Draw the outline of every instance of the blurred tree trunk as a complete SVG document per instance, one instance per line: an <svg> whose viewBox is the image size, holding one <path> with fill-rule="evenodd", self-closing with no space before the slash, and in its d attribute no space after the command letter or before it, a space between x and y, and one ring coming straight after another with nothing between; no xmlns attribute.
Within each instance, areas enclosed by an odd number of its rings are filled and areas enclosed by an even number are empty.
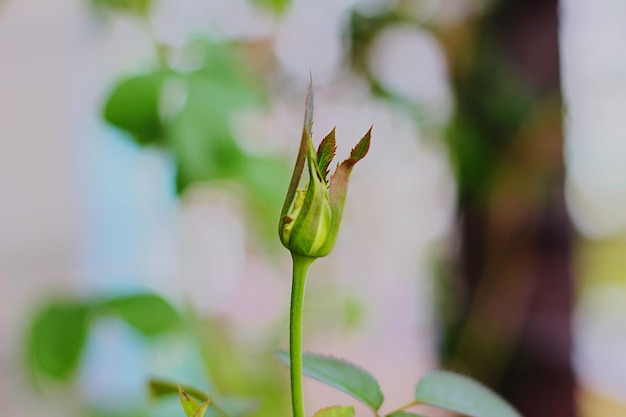
<svg viewBox="0 0 626 417"><path fill-rule="evenodd" d="M459 186L459 246L456 287L462 301L459 315L451 322L443 347L444 365L464 370L488 384L497 387L528 417L568 417L574 415L574 380L570 363L572 292L570 268L571 232L563 197L562 128L559 78L557 0L507 0L498 2L486 13L456 26L435 29L448 54L456 108L447 134Z"/></svg>

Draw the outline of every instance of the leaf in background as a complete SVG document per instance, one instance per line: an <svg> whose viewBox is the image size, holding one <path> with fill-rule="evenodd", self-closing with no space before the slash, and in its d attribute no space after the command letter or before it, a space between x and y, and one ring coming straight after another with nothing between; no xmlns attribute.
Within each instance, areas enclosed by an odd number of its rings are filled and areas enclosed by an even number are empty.
<svg viewBox="0 0 626 417"><path fill-rule="evenodd" d="M207 415L217 415L221 417L225 415L232 417L245 417L257 409L257 402L252 400L241 398L224 397L209 395L203 391L195 387L187 385L179 385L173 382L157 379L152 379L148 381L148 386L151 397L159 399L176 394L180 395L179 386L188 395L200 401L206 402L209 408Z"/></svg>
<svg viewBox="0 0 626 417"><path fill-rule="evenodd" d="M147 12L152 3L151 0L92 0L93 4L98 7L105 7L115 11L120 11L144 14Z"/></svg>
<svg viewBox="0 0 626 417"><path fill-rule="evenodd" d="M138 294L110 298L100 301L99 306L103 307L105 311L117 314L120 318L140 332L147 336L156 336L165 332L171 331L180 327L182 322L178 312L166 301L161 297L155 294Z"/></svg>
<svg viewBox="0 0 626 417"><path fill-rule="evenodd" d="M332 406L330 407L324 408L317 411L312 417L354 417L355 413L354 407L350 406Z"/></svg>
<svg viewBox="0 0 626 417"><path fill-rule="evenodd" d="M489 389L477 382L467 377L449 371L433 370L424 376L418 383L416 387L414 401L421 403L431 405L464 414L473 417L522 417L519 413L510 405Z"/></svg>
<svg viewBox="0 0 626 417"><path fill-rule="evenodd" d="M103 115L105 120L115 126L128 132L139 145L158 144L163 143L164 126L159 114L161 92L166 75L163 71L151 74L121 80L113 89L104 106Z"/></svg>
<svg viewBox="0 0 626 417"><path fill-rule="evenodd" d="M251 225L255 227L257 232L255 236L259 245L263 246L269 249L283 249L276 237L276 224L266 220L275 218L276 214L280 212L284 194L285 180L290 174L290 166L286 159L266 157L247 157L238 176L238 180L247 190L246 206L249 207L248 216Z"/></svg>
<svg viewBox="0 0 626 417"><path fill-rule="evenodd" d="M201 404L187 394L180 386L178 386L179 398L180 402L183 409L187 417L203 417L206 411L209 404L209 400L207 400Z"/></svg>
<svg viewBox="0 0 626 417"><path fill-rule="evenodd" d="M78 365L86 340L88 328L88 307L76 301L53 301L38 312L32 322L27 343L30 364L34 371L59 380L68 379Z"/></svg>
<svg viewBox="0 0 626 417"><path fill-rule="evenodd" d="M192 386L179 384L169 381L158 379L150 379L148 382L148 388L150 396L154 398L160 398L176 394L180 394L179 387L185 391L185 392L198 400L205 402L209 400L209 396L202 390Z"/></svg>
<svg viewBox="0 0 626 417"><path fill-rule="evenodd" d="M206 403L201 404L191 416L188 417L204 417L207 410L208 404L208 403L204 402Z"/></svg>
<svg viewBox="0 0 626 417"><path fill-rule="evenodd" d="M378 410L382 403L384 398L378 383L369 373L357 366L348 362L330 357L315 354L305 353L303 356L303 373L308 376L340 390L348 394L361 401L373 409ZM277 351L277 357L286 364L290 364L289 354L285 351Z"/></svg>
<svg viewBox="0 0 626 417"><path fill-rule="evenodd" d="M216 44L198 41L197 46L205 51L205 58L202 68L185 76L188 94L183 107L172 119L168 131L169 142L178 166L178 186L181 191L189 184L196 181L231 178L239 172L243 163L244 153L235 140L231 128L236 114L243 110L263 105L266 101L262 86L246 60L235 45Z"/></svg>
<svg viewBox="0 0 626 417"><path fill-rule="evenodd" d="M408 412L402 411L397 411L399 412L394 412L386 415L385 417L423 417L423 416L416 414Z"/></svg>
<svg viewBox="0 0 626 417"><path fill-rule="evenodd" d="M284 12L291 4L291 0L252 0L252 3L256 4L274 11L278 13Z"/></svg>

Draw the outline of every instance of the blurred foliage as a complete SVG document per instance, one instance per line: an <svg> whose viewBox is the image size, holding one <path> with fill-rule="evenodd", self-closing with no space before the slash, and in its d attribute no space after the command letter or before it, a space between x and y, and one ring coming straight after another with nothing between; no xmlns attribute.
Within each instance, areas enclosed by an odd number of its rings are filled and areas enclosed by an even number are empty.
<svg viewBox="0 0 626 417"><path fill-rule="evenodd" d="M121 12L125 12L136 13L140 15L145 15L152 4L152 0L91 0L94 6L101 9L109 9L113 11Z"/></svg>
<svg viewBox="0 0 626 417"><path fill-rule="evenodd" d="M155 337L167 332L176 330L181 328L182 324L181 318L178 312L167 302L162 298L154 294L137 294L105 299L95 303L95 308L100 311L119 318L145 336L150 337Z"/></svg>
<svg viewBox="0 0 626 417"><path fill-rule="evenodd" d="M194 70L185 72L169 66L167 58L153 72L121 79L112 90L103 108L104 120L126 132L135 143L141 146L154 146L167 150L172 156L177 166L176 181L178 191L182 193L191 185L201 183L209 184L213 181L227 181L237 185L250 217L249 226L258 233L252 235L266 248L273 246L276 226L266 220L277 218L290 166L282 157L252 155L241 148L233 132L233 124L243 111L266 106L267 94L263 83L244 54L241 45L213 43L199 38L177 51L169 50L170 55L178 52L189 57L186 66L196 66ZM160 47L168 55L168 47ZM252 141L256 138L244 138Z"/></svg>
<svg viewBox="0 0 626 417"><path fill-rule="evenodd" d="M235 338L228 323L217 318L201 318L197 317L191 321L194 333L206 365L207 373L210 377L216 393L226 393L240 397L259 399L258 408L255 415L261 416L288 415L290 411L287 374L279 362L274 360L271 350L279 344L279 336L269 333L263 343L268 347L243 345Z"/></svg>
<svg viewBox="0 0 626 417"><path fill-rule="evenodd" d="M196 342L205 366L205 377L212 389L211 398L232 416L246 415L254 410L259 416L287 415L289 408L288 390L285 371L269 352L255 346L245 346L234 340L227 325L216 319L202 319L190 314L182 314L163 298L155 293L140 293L129 295L88 298L70 298L50 301L32 317L26 347L28 367L36 381L72 384L81 365L81 360L85 353L86 343L97 321L102 318L118 319L132 330L145 337L150 346L161 344L162 336L171 335L187 340L187 334ZM177 393L177 384L155 379L150 381L149 387L153 398L159 398ZM97 410L92 410L94 416L126 417L132 414ZM206 401L203 391L187 387L183 388L199 400ZM206 413L206 417L222 415L212 405ZM135 410L132 416L147 416L148 410ZM228 396L220 395L227 392Z"/></svg>
<svg viewBox="0 0 626 417"><path fill-rule="evenodd" d="M510 63L492 39L491 32L485 29L473 38L467 38L468 46L473 45L473 53L469 61L457 66L453 66L451 79L456 95L456 110L448 126L447 138L459 189L459 196L462 200L485 192L496 172L497 165L504 151L518 135L520 130L536 103L537 98L530 86ZM453 62L461 57L452 57Z"/></svg>
<svg viewBox="0 0 626 417"><path fill-rule="evenodd" d="M351 68L368 79L372 93L409 108L380 84L369 67L370 46L384 29L398 25L424 29L435 36L445 54L454 104L452 116L444 129L436 131L433 136L445 138L458 189L458 253L445 260L446 265L436 271L443 325L440 351L444 365L464 370L480 380L516 396L525 415L540 410L535 398L537 394L553 397L545 388L556 395L573 398L573 377L567 361L555 366L554 356L545 353L545 346L558 346L563 357L568 356L571 340L568 332L548 334L540 343L536 335L545 331L542 313L555 317L555 310L536 312L535 298L558 307L562 328L567 328L571 311L568 292L569 278L568 225L562 199L562 141L559 84L557 2L553 0L531 1L499 0L482 4L461 19L422 19L416 13L404 13L408 1L393 2L373 13L353 11L349 27ZM573 401L559 403L564 415L572 415ZM418 108L415 114L422 130L430 125L419 117L424 113ZM524 361L522 353L531 360Z"/></svg>
<svg viewBox="0 0 626 417"><path fill-rule="evenodd" d="M62 380L70 377L78 365L86 341L88 330L88 318L89 308L81 303L74 300L60 300L58 301L50 301L37 312L30 327L30 333L28 337L27 348L29 364L32 370L57 380Z"/></svg>
<svg viewBox="0 0 626 417"><path fill-rule="evenodd" d="M182 387L178 386L179 397L181 405L187 417L204 417L208 407L209 407L210 399L208 398L200 404L183 389Z"/></svg>
<svg viewBox="0 0 626 417"><path fill-rule="evenodd" d="M145 336L153 337L181 329L182 323L179 313L161 297L155 294L140 294L90 299L73 299L51 300L35 314L31 321L30 330L27 340L28 364L35 377L49 377L59 381L71 379L80 363L91 327L95 320L102 317L117 317Z"/></svg>
<svg viewBox="0 0 626 417"><path fill-rule="evenodd" d="M402 26L425 30L435 34L448 55L450 73L456 100L454 113L445 130L445 135L455 172L461 200L484 192L495 172L497 163L504 149L516 136L533 107L536 96L526 80L521 76L499 49L500 45L490 32L491 28L467 22L468 27L478 29L478 33L459 37L458 34L465 31L465 27L438 28L434 22L422 21L419 16L405 13L403 3L399 2L395 7L383 8L377 13L353 11L350 16L348 31L350 42L350 61L353 70L365 76L369 81L372 93L413 111L422 128L441 128L429 122L428 103L411 104L384 88L376 78L370 68L368 59L370 48L379 33L388 28ZM451 39L458 43L460 37L462 45L451 44Z"/></svg>
<svg viewBox="0 0 626 417"><path fill-rule="evenodd" d="M141 145L156 144L163 144L165 132L165 127L159 114L159 103L162 89L167 73L163 72L157 72L152 74L124 79L116 85L104 108L104 118L110 123L130 133L136 142Z"/></svg>
<svg viewBox="0 0 626 417"><path fill-rule="evenodd" d="M291 0L249 0L254 4L272 10L276 12L281 13L285 12L292 2Z"/></svg>
<svg viewBox="0 0 626 417"><path fill-rule="evenodd" d="M230 417L242 417L253 413L258 407L257 401L239 398L223 398L210 395L198 388L187 385L183 385L165 380L151 379L148 383L151 397L155 399L163 399L178 394L178 395L184 410L186 406L193 412L197 412L196 400L208 405L204 412L207 417L215 415L222 417L226 414Z"/></svg>
<svg viewBox="0 0 626 417"><path fill-rule="evenodd" d="M350 43L348 51L352 70L366 77L370 85L373 94L392 100L400 100L400 97L395 97L380 84L369 67L369 55L371 46L381 32L385 29L395 25L402 25L418 27L422 26L416 20L405 14L391 8L383 8L377 13L363 12L356 9L351 12L348 23L347 30Z"/></svg>

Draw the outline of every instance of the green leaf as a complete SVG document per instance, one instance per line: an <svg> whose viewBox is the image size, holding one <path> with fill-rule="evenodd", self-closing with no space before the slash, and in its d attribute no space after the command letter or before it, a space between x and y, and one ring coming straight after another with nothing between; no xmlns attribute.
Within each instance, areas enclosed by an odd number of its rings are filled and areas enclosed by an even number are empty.
<svg viewBox="0 0 626 417"><path fill-rule="evenodd" d="M154 398L160 398L176 394L180 394L179 387L189 395L201 401L205 402L209 400L209 396L205 392L198 388L188 385L175 384L174 382L153 378L148 381L148 388L150 396Z"/></svg>
<svg viewBox="0 0 626 417"><path fill-rule="evenodd" d="M386 415L385 417L423 417L423 416L416 414L408 412L402 411L397 411L399 412L394 412Z"/></svg>
<svg viewBox="0 0 626 417"><path fill-rule="evenodd" d="M215 413L221 417L225 415L229 417L244 417L256 410L258 402L243 398L221 397L212 395L210 396L205 392L195 387L188 385L182 385L169 381L158 379L150 379L148 382L148 388L151 397L159 399L177 394L180 396L179 386L189 396L194 398L207 404L210 416Z"/></svg>
<svg viewBox="0 0 626 417"><path fill-rule="evenodd" d="M204 417L205 414L207 410L209 404L205 402L205 403L200 404L200 405L196 410L190 417Z"/></svg>
<svg viewBox="0 0 626 417"><path fill-rule="evenodd" d="M473 417L522 417L514 408L492 391L479 383L467 377L449 371L433 370L421 379L416 386L414 398L416 402L427 404L464 414Z"/></svg>
<svg viewBox="0 0 626 417"><path fill-rule="evenodd" d="M335 135L335 128L333 128L331 132L323 139L318 148L317 152L317 156L318 164L319 168L324 180L327 181L329 172L328 168L334 157L337 149Z"/></svg>
<svg viewBox="0 0 626 417"><path fill-rule="evenodd" d="M180 327L182 322L180 316L172 306L161 297L155 294L136 294L110 298L101 301L98 305L104 308L106 312L117 314L120 318L140 332L145 335L151 337L159 335L165 332L172 331Z"/></svg>
<svg viewBox="0 0 626 417"><path fill-rule="evenodd" d="M268 222L267 218L272 218L280 211L284 194L283 181L289 174L289 165L285 159L266 157L246 157L237 179L248 191L246 198L246 207L248 207L248 220L250 224L257 228L258 233L253 234L252 238L257 239L258 244L269 249L278 249L276 237L276 225L272 222Z"/></svg>
<svg viewBox="0 0 626 417"><path fill-rule="evenodd" d="M350 406L332 406L330 407L324 408L317 411L312 417L355 417L355 412L354 407Z"/></svg>
<svg viewBox="0 0 626 417"><path fill-rule="evenodd" d="M113 89L103 109L103 115L106 121L132 135L136 142L141 145L158 144L163 141L164 127L159 114L159 106L161 93L166 73L159 72L157 73L129 78L120 81Z"/></svg>
<svg viewBox="0 0 626 417"><path fill-rule="evenodd" d="M233 124L234 116L244 110L261 106L267 102L262 85L243 52L234 45L215 44L198 40L195 44L198 50L204 50L205 60L201 69L186 75L184 79L187 84L187 95L183 106L172 118L167 130L169 143L178 167L177 180L181 191L192 182L220 179L233 179L241 170L244 160L245 154L233 136Z"/></svg>
<svg viewBox="0 0 626 417"><path fill-rule="evenodd" d="M95 6L110 8L111 10L118 11L137 13L141 14L145 14L149 8L151 4L151 0L92 0Z"/></svg>
<svg viewBox="0 0 626 417"><path fill-rule="evenodd" d="M66 379L71 376L78 364L85 345L88 329L88 307L76 301L55 301L42 308L35 316L30 327L29 337L27 343L30 365L35 371L58 380Z"/></svg>
<svg viewBox="0 0 626 417"><path fill-rule="evenodd" d="M252 2L258 4L258 5L274 11L280 13L284 12L291 4L291 0L252 0Z"/></svg>
<svg viewBox="0 0 626 417"><path fill-rule="evenodd" d="M207 400L201 404L198 404L198 402L186 393L180 386L178 386L179 398L180 402L183 409L187 417L203 417L206 412L207 408L209 404L209 400Z"/></svg>
<svg viewBox="0 0 626 417"><path fill-rule="evenodd" d="M198 402L186 393L179 385L178 388L179 396L179 400L185 414L189 417L199 408Z"/></svg>
<svg viewBox="0 0 626 417"><path fill-rule="evenodd" d="M308 376L340 390L350 395L364 403L374 410L378 410L382 403L384 398L378 383L369 373L357 366L348 362L330 357L320 355L305 353L303 356L303 373ZM277 357L286 364L290 364L289 355L286 351L277 351Z"/></svg>
<svg viewBox="0 0 626 417"><path fill-rule="evenodd" d="M312 85L312 78L311 76L306 94L305 103L305 110L302 134L296 160L281 212L281 220L287 215L294 202L296 191L300 182L304 168L307 153L309 150L311 140L313 119L314 101L314 95ZM282 237L282 221L279 227L279 233Z"/></svg>

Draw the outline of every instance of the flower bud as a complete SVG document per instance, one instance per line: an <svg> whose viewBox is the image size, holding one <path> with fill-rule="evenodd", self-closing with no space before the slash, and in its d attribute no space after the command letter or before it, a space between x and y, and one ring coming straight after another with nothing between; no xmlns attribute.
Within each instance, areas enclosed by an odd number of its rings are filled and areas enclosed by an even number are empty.
<svg viewBox="0 0 626 417"><path fill-rule="evenodd" d="M333 249L340 226L350 173L355 164L365 156L370 148L371 128L353 149L348 159L339 164L328 185L328 167L336 153L335 128L323 139L316 153L312 140L313 95L310 84L306 100L304 126L299 150L291 181L283 207L279 224L279 234L282 244L295 255L313 258L323 257ZM304 189L297 189L306 161L309 179Z"/></svg>

